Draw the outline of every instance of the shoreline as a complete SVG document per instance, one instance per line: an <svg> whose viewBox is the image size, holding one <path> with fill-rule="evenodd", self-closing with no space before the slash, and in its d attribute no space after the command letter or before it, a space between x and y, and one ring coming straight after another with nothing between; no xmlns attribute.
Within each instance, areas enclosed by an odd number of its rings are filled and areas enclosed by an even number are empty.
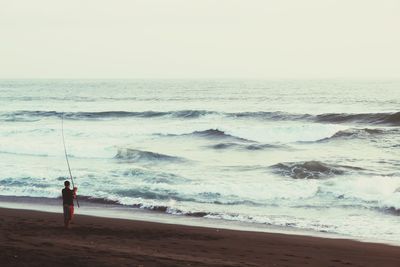
<svg viewBox="0 0 400 267"><path fill-rule="evenodd" d="M82 204L80 208L75 207L75 213L78 217L82 215L102 218L127 220L176 225L183 226L189 226L209 228L218 228L227 230L279 234L295 235L331 239L341 239L352 240L357 242L374 243L400 247L400 242L385 240L370 239L345 235L341 235L336 233L321 232L309 229L304 229L292 227L277 226L244 222L193 216L171 214L154 210L149 210L116 204L101 204L83 199L79 201ZM36 197L14 196L0 196L0 208L8 209L27 210L60 214L62 213L62 204L61 199L53 198Z"/></svg>
<svg viewBox="0 0 400 267"><path fill-rule="evenodd" d="M345 239L334 239L287 234L256 232L192 226L89 216L77 214L71 229L63 229L62 214L27 210L0 208L0 250L0 260L3 266L165 266L400 266L400 247L374 243L361 242Z"/></svg>

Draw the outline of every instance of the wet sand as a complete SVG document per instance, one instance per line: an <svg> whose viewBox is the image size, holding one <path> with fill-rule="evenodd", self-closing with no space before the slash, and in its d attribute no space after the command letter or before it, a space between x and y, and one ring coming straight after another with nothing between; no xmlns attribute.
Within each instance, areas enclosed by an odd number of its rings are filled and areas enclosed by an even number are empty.
<svg viewBox="0 0 400 267"><path fill-rule="evenodd" d="M71 229L63 229L62 214L0 208L0 266L169 266L400 266L400 247L340 239L332 239L282 234L240 231L126 220L77 215Z"/></svg>

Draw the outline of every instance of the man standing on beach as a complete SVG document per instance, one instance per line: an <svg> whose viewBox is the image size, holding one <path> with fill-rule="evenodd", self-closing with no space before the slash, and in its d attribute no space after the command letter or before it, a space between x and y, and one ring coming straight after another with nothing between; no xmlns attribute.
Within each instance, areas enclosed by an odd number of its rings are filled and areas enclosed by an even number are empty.
<svg viewBox="0 0 400 267"><path fill-rule="evenodd" d="M64 222L65 228L69 228L70 223L73 218L74 212L74 204L73 199L77 197L76 196L77 187L76 187L72 190L68 187L70 187L70 182L65 180L64 184L65 188L63 189L62 190L63 204Z"/></svg>

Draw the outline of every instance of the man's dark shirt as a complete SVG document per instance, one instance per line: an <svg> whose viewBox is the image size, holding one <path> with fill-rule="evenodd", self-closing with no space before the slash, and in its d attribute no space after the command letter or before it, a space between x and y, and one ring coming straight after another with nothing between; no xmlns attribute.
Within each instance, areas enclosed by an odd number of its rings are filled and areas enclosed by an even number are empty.
<svg viewBox="0 0 400 267"><path fill-rule="evenodd" d="M74 191L68 188L64 188L62 191L63 201L63 205L69 205L73 206Z"/></svg>

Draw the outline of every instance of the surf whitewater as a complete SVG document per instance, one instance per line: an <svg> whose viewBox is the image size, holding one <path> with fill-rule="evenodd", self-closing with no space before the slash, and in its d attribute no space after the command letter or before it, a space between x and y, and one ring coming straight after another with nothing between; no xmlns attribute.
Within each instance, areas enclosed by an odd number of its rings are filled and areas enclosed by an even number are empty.
<svg viewBox="0 0 400 267"><path fill-rule="evenodd" d="M82 201L94 202L101 205L122 205L130 208L151 210L155 212L218 219L223 223L228 220L275 226L291 227L343 234L348 236L392 240L400 240L399 209L400 198L399 147L400 141L399 84L394 82L359 82L322 81L294 82L274 81L104 81L66 80L26 81L0 81L0 152L2 160L0 167L0 196L48 197L58 199L63 182L67 177L61 141L60 120L64 113L64 128L70 162Z"/></svg>

